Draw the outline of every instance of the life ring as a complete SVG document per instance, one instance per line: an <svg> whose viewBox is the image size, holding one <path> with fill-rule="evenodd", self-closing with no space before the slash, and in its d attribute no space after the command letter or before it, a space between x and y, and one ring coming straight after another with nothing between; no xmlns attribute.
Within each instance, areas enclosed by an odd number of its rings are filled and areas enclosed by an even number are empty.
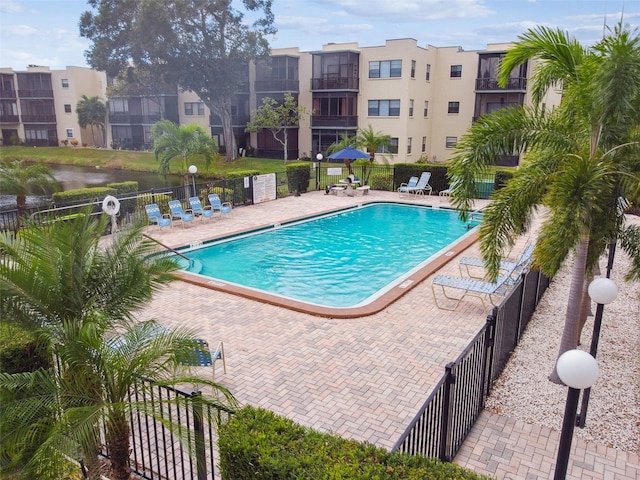
<svg viewBox="0 0 640 480"><path fill-rule="evenodd" d="M102 205L102 210L107 214L111 216L117 215L120 209L120 202L116 197L109 195L104 198Z"/></svg>

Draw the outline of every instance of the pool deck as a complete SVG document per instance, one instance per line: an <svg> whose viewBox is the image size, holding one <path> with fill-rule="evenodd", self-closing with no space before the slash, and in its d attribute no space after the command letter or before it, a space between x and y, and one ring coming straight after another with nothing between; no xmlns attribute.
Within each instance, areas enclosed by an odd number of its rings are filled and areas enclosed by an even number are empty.
<svg viewBox="0 0 640 480"><path fill-rule="evenodd" d="M443 374L445 365L456 358L484 323L488 312L476 298L467 297L455 311L441 310L435 306L430 279L426 278L396 301L376 313L358 318L328 318L311 315L184 282L175 282L158 293L148 306L137 315L141 320L155 319L167 327L189 327L212 344L222 340L225 346L227 374L218 367L216 379L231 390L240 402L268 409L304 425L389 449L395 444ZM478 472L508 478L545 479L551 477L559 435L551 430L527 425L484 412L455 461ZM177 247L263 226L369 201L411 201L394 193L372 191L365 197L342 197L313 192L247 207L234 207L233 216L166 229L149 228L147 233L167 246ZM588 458L596 457L595 467L585 469L585 457L572 457L567 478L638 478L619 474L620 452L608 447L582 448ZM509 449L501 448L505 421L509 427L509 437L524 453L515 456ZM414 203L449 206L449 199L435 196L416 197ZM628 475L640 472L637 455L625 458ZM459 275L457 261L440 266L438 272ZM480 256L477 245L473 244L461 253L465 255ZM513 250L518 254L527 240L522 238ZM477 202L477 208L487 204L482 200ZM411 235L414 231L397 233Z"/></svg>

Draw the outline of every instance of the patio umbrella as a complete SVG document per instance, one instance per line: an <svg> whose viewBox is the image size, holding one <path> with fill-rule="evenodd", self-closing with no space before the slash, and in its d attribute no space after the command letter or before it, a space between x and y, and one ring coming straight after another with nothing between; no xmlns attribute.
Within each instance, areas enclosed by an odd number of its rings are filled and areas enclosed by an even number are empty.
<svg viewBox="0 0 640 480"><path fill-rule="evenodd" d="M363 158L370 159L370 154L357 149L352 146L349 146L345 148L328 156L329 159L338 160L353 160Z"/></svg>

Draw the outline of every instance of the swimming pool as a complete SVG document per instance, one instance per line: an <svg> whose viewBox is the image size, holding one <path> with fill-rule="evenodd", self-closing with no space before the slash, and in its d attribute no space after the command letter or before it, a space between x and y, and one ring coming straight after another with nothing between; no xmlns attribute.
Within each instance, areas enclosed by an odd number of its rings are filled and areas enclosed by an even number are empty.
<svg viewBox="0 0 640 480"><path fill-rule="evenodd" d="M311 309L357 309L371 304L391 290L410 286L416 280L407 280L435 259L451 252L453 247L460 242L467 244L470 237L474 239L477 220L465 223L459 220L458 211L397 203L372 203L328 214L284 224L191 247L177 249L191 261L181 260L188 281L218 289L229 286L242 289L242 295L264 300L265 296L272 296L292 302L307 305ZM326 316L337 316L334 311Z"/></svg>

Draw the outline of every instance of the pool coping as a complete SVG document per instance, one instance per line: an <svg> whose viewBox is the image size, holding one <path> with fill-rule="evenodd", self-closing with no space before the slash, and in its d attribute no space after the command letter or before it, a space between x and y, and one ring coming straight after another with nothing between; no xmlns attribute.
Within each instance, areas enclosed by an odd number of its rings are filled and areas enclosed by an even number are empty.
<svg viewBox="0 0 640 480"><path fill-rule="evenodd" d="M177 277L184 282L205 288L231 294L264 303L319 317L344 319L365 317L380 312L403 296L451 261L477 241L479 233L477 229L456 242L453 248L444 252L404 279L402 283L394 286L366 305L340 308L316 305L248 288L235 284L226 283L220 280L213 280L197 275L182 271L176 272ZM273 223L259 227L255 227L235 232L233 236L273 227ZM412 203L406 202L388 202L372 199L358 205L363 205L371 203ZM288 219L283 225L310 218L307 216L301 216L296 218ZM345 208L328 209L319 215L345 210ZM218 240L226 236L212 238L211 240Z"/></svg>

